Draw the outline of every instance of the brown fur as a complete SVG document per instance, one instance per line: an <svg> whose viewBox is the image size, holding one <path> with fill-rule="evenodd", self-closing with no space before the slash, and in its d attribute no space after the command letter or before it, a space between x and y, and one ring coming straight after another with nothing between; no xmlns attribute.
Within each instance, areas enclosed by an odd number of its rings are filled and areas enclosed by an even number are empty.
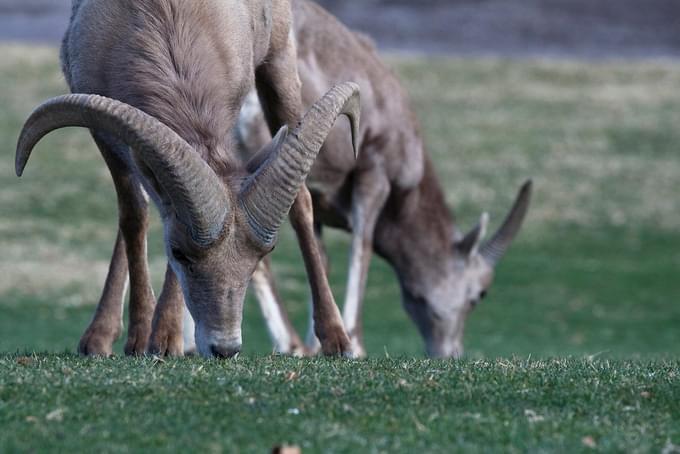
<svg viewBox="0 0 680 454"><path fill-rule="evenodd" d="M461 250L457 243L463 236L456 227L430 159L425 152L419 126L406 94L393 73L382 63L369 39L350 31L319 6L307 0L292 0L294 27L298 53L298 65L303 91L303 104L308 105L321 93L339 80L350 79L360 84L362 96L362 119L359 157L355 163L340 151L347 146L346 130L339 125L331 132L307 181L313 198L315 216L322 223L352 232L353 236L348 294L354 292L361 306L372 248L394 267L401 285L405 307L416 323L426 341L428 352L435 356L456 356L462 354L462 336L465 319L476 302L483 297L492 280L493 268L476 255L481 235L472 238L471 249ZM356 351L363 352L360 312L346 309L345 322ZM242 116L242 142L246 144L265 140L266 132L262 124ZM352 266L359 267L358 280L352 281Z"/></svg>
<svg viewBox="0 0 680 454"><path fill-rule="evenodd" d="M72 19L62 45L62 68L73 93L99 94L132 105L161 121L193 147L230 189L237 187L244 170L233 152L232 130L245 95L257 84L272 132L284 125L294 126L301 116L300 85L296 69L294 44L289 40L290 6L287 0L191 0L74 0ZM143 354L149 348L156 354L182 354L180 289L197 301L216 301L211 307L190 306L193 315L202 318L197 329L217 344L199 347L204 355L230 356L240 349L240 327L243 296L247 282L259 260L270 250L257 246L246 232L246 221L239 212L208 250L193 243L162 195L163 189L150 170L133 161L127 147L112 137L95 132L93 134L115 180L119 203L120 231L102 299L92 322L78 348L84 354L111 354L111 345L120 331L124 276L130 270L130 321L126 354ZM328 354L347 353L349 344L325 276L316 245L302 245L313 288L319 289L314 305L319 319L318 333ZM154 300L145 253L148 210L145 193L149 192L161 209L167 233L166 243L171 264L153 321ZM291 215L298 230L304 233L312 227L312 211L308 203L296 203ZM299 194L303 201L310 196L304 190ZM183 273L180 287L175 273Z"/></svg>

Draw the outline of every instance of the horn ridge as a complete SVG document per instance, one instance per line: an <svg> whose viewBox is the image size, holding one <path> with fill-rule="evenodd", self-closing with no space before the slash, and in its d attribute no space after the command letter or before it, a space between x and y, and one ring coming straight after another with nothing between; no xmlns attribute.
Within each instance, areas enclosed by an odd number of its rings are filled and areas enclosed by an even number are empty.
<svg viewBox="0 0 680 454"><path fill-rule="evenodd" d="M110 98L91 94L69 94L50 99L38 107L28 118L18 140L15 161L16 174L21 176L34 147L40 139L50 132L61 128L75 126L109 133L130 147L132 152L153 174L165 194L158 194L167 198L174 208L178 219L189 227L192 238L200 245L208 245L221 233L226 215L229 211L229 203L227 195L217 176L189 144L170 128L157 119L132 106Z"/></svg>
<svg viewBox="0 0 680 454"><path fill-rule="evenodd" d="M263 244L270 245L274 240L278 231L293 203L300 188L304 183L321 148L339 115L345 115L349 118L352 131L352 142L356 152L360 108L359 87L350 81L335 86L320 99L312 105L294 130L289 132L285 140L243 184L240 196L240 203L248 217L248 221L254 233Z"/></svg>

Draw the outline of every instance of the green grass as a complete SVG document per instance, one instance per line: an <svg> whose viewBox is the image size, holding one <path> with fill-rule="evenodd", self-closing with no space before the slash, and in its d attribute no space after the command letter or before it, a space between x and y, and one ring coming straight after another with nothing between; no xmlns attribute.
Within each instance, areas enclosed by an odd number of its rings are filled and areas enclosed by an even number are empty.
<svg viewBox="0 0 680 454"><path fill-rule="evenodd" d="M364 361L304 360L266 357L232 361L174 360L164 361L122 359L88 360L70 356L39 356L19 359L11 356L0 359L0 427L0 445L8 451L42 450L108 452L135 451L261 452L280 443L295 444L310 452L451 452L450 446L475 452L584 451L590 444L603 451L658 452L680 436L680 392L677 362L588 361L584 360L433 361L409 359L375 359Z"/></svg>
<svg viewBox="0 0 680 454"><path fill-rule="evenodd" d="M586 449L582 438L591 436L600 450L654 450L680 443L678 405L678 358L680 351L680 196L680 164L676 148L680 138L680 64L673 62L585 62L526 60L390 58L411 96L448 199L463 230L473 226L482 211L489 211L495 228L525 177L535 178L535 197L523 232L499 268L490 295L470 317L465 334L466 360L459 363L423 361L423 342L401 308L397 281L386 263L373 261L366 297L365 322L369 361L355 362L270 358L271 347L255 302L248 298L244 323L244 353L238 361L220 363L189 359L153 364L148 360L88 360L56 355L74 351L100 293L116 231L116 201L110 176L86 131L57 131L39 144L22 180L13 175L14 144L22 123L38 102L66 91L53 48L0 47L0 234L0 451L109 449L138 451L150 448L195 446L214 451L263 450L283 440L323 451L447 450L452 446L474 450L567 451ZM298 330L305 332L307 289L305 275L292 233L287 227L273 256L279 286ZM327 243L332 262L331 282L337 301L343 301L348 236L328 231ZM155 287L159 289L165 265L158 219L153 219L149 252ZM42 352L29 365L18 364L15 354ZM64 407L63 421L45 421L46 414ZM287 383L282 375L295 370L302 378ZM300 408L300 415L288 415L288 408ZM544 419L529 422L534 413Z"/></svg>

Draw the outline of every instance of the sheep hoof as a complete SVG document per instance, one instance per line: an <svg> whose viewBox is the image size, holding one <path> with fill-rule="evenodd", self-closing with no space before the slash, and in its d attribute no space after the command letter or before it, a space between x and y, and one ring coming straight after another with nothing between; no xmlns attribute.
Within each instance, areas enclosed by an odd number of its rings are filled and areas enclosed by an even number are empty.
<svg viewBox="0 0 680 454"><path fill-rule="evenodd" d="M350 358L354 358L355 356L350 340L342 327L337 327L326 330L324 333L317 333L317 337L320 339L322 353L326 356L338 356Z"/></svg>
<svg viewBox="0 0 680 454"><path fill-rule="evenodd" d="M151 336L147 353L159 356L171 356L175 357L184 355L184 349L182 333L181 330L179 333L162 326L156 326Z"/></svg>
<svg viewBox="0 0 680 454"><path fill-rule="evenodd" d="M146 354L148 344L150 335L148 328L139 325L131 326L128 332L128 336L124 351L127 356L141 356Z"/></svg>
<svg viewBox="0 0 680 454"><path fill-rule="evenodd" d="M91 324L81 338L78 347L78 354L85 356L97 356L108 357L112 355L113 344L120 335L120 329L111 331L108 327L97 324Z"/></svg>

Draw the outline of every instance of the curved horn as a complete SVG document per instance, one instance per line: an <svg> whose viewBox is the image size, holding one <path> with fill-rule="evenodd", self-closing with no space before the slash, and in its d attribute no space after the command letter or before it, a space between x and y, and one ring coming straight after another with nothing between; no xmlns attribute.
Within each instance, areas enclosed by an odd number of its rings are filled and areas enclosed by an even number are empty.
<svg viewBox="0 0 680 454"><path fill-rule="evenodd" d="M241 203L254 234L267 246L274 241L277 232L295 199L311 168L321 147L339 115L344 114L350 119L354 152L356 158L358 131L360 116L360 98L358 85L348 82L335 86L309 109L295 130L287 134L281 144L244 183L240 197ZM285 130L279 134L286 134Z"/></svg>
<svg viewBox="0 0 680 454"><path fill-rule="evenodd" d="M21 176L34 147L40 139L53 130L71 126L83 127L111 134L131 148L138 159L150 169L175 209L178 219L188 227L194 241L201 245L207 245L220 234L229 206L229 201L217 176L193 148L171 129L158 120L127 104L108 98L96 95L73 94L54 98L45 102L34 111L26 122L18 140L15 163L17 176Z"/></svg>
<svg viewBox="0 0 680 454"><path fill-rule="evenodd" d="M482 256L491 266L495 266L505 253L518 232L526 215L530 203L532 188L532 180L527 180L522 186L519 192L512 208L503 223L490 240L481 247L480 252Z"/></svg>

